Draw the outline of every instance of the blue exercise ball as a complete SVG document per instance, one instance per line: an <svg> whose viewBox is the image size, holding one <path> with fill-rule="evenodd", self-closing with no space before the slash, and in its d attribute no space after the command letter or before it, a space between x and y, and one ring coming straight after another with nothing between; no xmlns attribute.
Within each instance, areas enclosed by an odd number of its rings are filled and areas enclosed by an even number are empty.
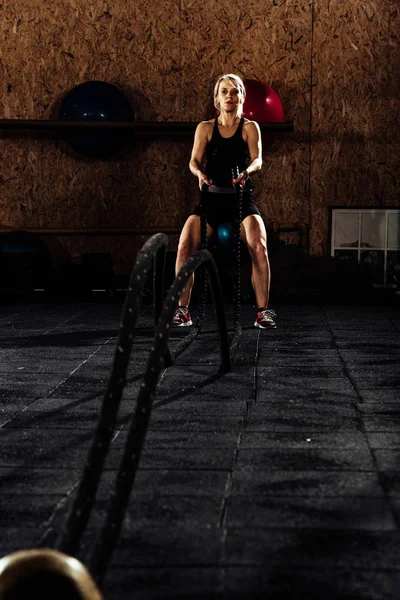
<svg viewBox="0 0 400 600"><path fill-rule="evenodd" d="M20 230L12 230L12 231L4 233L0 235L0 254L8 254L12 253L16 254L27 253L31 255L38 256L49 257L49 252L47 246L38 234L32 233L28 231Z"/></svg>
<svg viewBox="0 0 400 600"><path fill-rule="evenodd" d="M20 230L16 230L0 234L0 267L2 274L0 289L11 291L26 292L33 291L34 288L48 288L51 284L53 273L53 268L52 257L46 244L39 235L26 231Z"/></svg>
<svg viewBox="0 0 400 600"><path fill-rule="evenodd" d="M134 121L134 112L128 100L121 90L114 85L103 81L88 81L75 87L66 94L62 101L59 112L59 119L63 121ZM79 154L93 158L106 159L110 158L123 147L126 138L122 132L115 132L75 134L66 136L67 143Z"/></svg>

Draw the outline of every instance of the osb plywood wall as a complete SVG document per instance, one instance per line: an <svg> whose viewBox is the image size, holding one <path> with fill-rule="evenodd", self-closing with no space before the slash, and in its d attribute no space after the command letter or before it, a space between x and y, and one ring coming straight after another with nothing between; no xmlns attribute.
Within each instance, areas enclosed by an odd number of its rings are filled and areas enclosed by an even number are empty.
<svg viewBox="0 0 400 600"><path fill-rule="evenodd" d="M264 169L256 178L256 199L268 227L293 222L310 224L310 253L327 254L329 205L399 205L399 106L400 78L399 43L400 17L396 0L308 0L246 0L236 5L229 0L166 0L157 3L146 0L4 0L0 3L1 75L0 118L56 118L61 98L73 87L87 80L103 80L117 85L131 101L137 120L198 121L207 118L214 81L224 71L267 82L279 95L285 108L285 120L294 120L295 134L280 134L264 154ZM76 155L61 143L33 137L1 140L0 224L15 227L87 228L102 227L180 227L197 200L197 184L187 168L192 140L140 140L121 159L105 162ZM140 238L58 239L66 254L73 257L85 251L111 251L118 271L129 270Z"/></svg>
<svg viewBox="0 0 400 600"><path fill-rule="evenodd" d="M312 227L311 245L315 254L326 251L328 216L327 205L363 206L400 205L399 117L400 113L399 48L400 17L397 2L383 0L378 2L315 2L312 68L310 193L310 220Z"/></svg>

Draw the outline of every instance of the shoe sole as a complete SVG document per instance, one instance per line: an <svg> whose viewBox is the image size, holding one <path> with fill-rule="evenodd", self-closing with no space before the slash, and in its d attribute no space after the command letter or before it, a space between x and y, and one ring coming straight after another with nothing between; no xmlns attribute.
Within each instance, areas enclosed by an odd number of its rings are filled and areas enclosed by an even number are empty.
<svg viewBox="0 0 400 600"><path fill-rule="evenodd" d="M273 329L277 328L276 324L272 325L264 326L256 322L254 323L254 327L262 329Z"/></svg>

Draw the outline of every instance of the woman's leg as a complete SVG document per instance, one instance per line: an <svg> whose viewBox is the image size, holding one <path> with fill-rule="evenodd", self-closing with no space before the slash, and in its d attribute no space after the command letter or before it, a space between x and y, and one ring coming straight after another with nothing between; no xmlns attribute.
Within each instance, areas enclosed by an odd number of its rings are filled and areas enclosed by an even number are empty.
<svg viewBox="0 0 400 600"><path fill-rule="evenodd" d="M200 224L200 217L196 215L190 215L187 220L181 232L178 246L175 270L176 275L178 273L188 258L194 254L198 250L201 241ZM190 302L191 293L194 281L194 274L193 274L181 295L179 302L179 306L188 306ZM207 223L207 236L211 236L212 232L211 227Z"/></svg>
<svg viewBox="0 0 400 600"><path fill-rule="evenodd" d="M267 236L264 223L260 215L253 214L246 217L242 223L242 236L248 248L252 263L252 283L258 308L268 308L271 276L267 248Z"/></svg>

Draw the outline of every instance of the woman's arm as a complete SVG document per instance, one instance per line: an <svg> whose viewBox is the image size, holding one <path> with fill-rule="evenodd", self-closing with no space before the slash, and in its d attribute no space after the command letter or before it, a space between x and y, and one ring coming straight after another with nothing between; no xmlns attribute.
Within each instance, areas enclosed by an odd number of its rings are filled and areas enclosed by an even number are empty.
<svg viewBox="0 0 400 600"><path fill-rule="evenodd" d="M208 140L209 122L203 122L198 125L196 129L189 167L192 174L198 178L200 191L204 184L211 185L211 183L207 178L206 174L202 171L203 159Z"/></svg>
<svg viewBox="0 0 400 600"><path fill-rule="evenodd" d="M250 157L250 164L232 183L236 183L240 182L243 187L251 174L260 170L262 166L262 149L261 132L258 124L254 121L246 121L244 127L244 138L248 146Z"/></svg>

